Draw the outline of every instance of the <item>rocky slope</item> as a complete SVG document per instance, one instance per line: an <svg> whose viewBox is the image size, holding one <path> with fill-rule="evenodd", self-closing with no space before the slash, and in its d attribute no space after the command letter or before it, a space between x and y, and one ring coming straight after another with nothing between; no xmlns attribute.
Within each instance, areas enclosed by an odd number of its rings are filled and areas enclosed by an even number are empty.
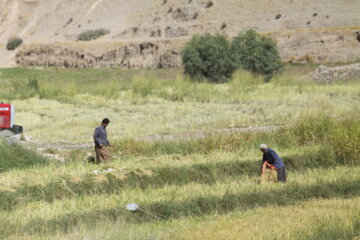
<svg viewBox="0 0 360 240"><path fill-rule="evenodd" d="M262 0L261 2L246 0L212 0L133 0L129 1L121 0L1 0L0 5L0 66L6 66L17 63L23 65L40 65L74 67L108 67L112 66L129 67L172 67L181 65L179 51L192 35L208 32L223 32L231 37L244 30L252 28L277 40L283 60L296 62L312 61L316 62L347 61L358 59L360 55L360 0L320 0L316 1L304 0ZM111 33L95 41L85 42L76 41L78 34L87 29L107 28ZM24 39L24 45L14 52L5 50L6 41L12 36L18 36Z"/></svg>
<svg viewBox="0 0 360 240"><path fill-rule="evenodd" d="M312 74L314 79L317 83L324 84L330 84L334 82L347 82L360 79L360 64L353 64L349 65L336 67L329 67L323 66L323 65L316 69Z"/></svg>

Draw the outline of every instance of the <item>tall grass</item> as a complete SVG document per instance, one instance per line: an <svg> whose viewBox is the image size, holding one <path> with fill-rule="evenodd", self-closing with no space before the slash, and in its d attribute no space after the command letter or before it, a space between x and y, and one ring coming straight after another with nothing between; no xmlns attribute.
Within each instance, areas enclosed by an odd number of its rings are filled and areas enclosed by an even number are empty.
<svg viewBox="0 0 360 240"><path fill-rule="evenodd" d="M168 142L157 142L153 143L141 142L130 139L122 141L116 144L115 151L118 151L125 155L136 156L152 156L168 154L175 154L186 155L196 153L206 154L216 150L236 152L237 151L248 151L251 149L257 149L259 144L266 141L271 146L282 149L291 148L300 148L306 146L310 146L314 147L308 153L304 155L302 161L304 166L333 166L339 164L345 164L354 165L359 164L360 124L358 120L357 113L340 120L333 119L326 115L313 116L301 119L293 126L276 131L263 133L251 133L235 134L228 136L224 135L210 136L204 139L196 139L188 141ZM292 161L301 161L295 157ZM297 162L291 163L297 166Z"/></svg>
<svg viewBox="0 0 360 240"><path fill-rule="evenodd" d="M8 171L14 169L24 169L32 167L40 167L45 165L50 164L50 160L43 157L38 154L34 151L31 151L23 147L14 145L10 146L6 144L0 142L0 172Z"/></svg>

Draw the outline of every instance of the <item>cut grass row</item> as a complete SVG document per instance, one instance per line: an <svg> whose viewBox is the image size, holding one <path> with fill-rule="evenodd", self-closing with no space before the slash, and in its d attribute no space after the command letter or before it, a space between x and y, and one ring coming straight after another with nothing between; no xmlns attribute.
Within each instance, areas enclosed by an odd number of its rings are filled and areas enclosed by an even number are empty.
<svg viewBox="0 0 360 240"><path fill-rule="evenodd" d="M245 211L235 211L230 214L224 215L216 215L175 220L166 223L156 222L137 224L128 224L121 221L116 222L110 221L103 221L96 223L89 229L84 226L79 226L77 231L65 234L59 233L50 235L46 235L38 233L31 235L24 233L18 232L7 238L13 240L24 239L28 240L51 239L55 240L96 239L108 240L113 239L130 239L134 240L147 239L207 239L279 239L307 239L359 239L359 197L348 199L318 199L300 203L296 205L286 206L278 206L260 207ZM263 226L268 226L271 223L275 224L277 228L267 227L265 231Z"/></svg>
<svg viewBox="0 0 360 240"><path fill-rule="evenodd" d="M256 154L251 158L240 157L241 152L254 153L261 141L265 141L280 150L289 170L294 171L317 167L328 168L339 165L357 166L359 158L360 134L359 122L354 117L343 120L335 120L325 117L318 117L314 119L306 119L292 127L275 132L259 133L249 133L236 136L216 136L205 139L174 143L162 142L151 143L127 142L123 146L120 142L114 150L122 151L126 160L113 164L118 167L115 175L110 174L100 180L89 171L75 176L65 174L67 168L73 168L77 163L60 166L55 165L43 171L44 177L35 177L35 181L28 181L18 184L13 184L19 182L19 176L26 177L21 174L11 172L3 176L3 183L9 183L6 187L15 191L1 191L0 196L2 200L1 209L10 211L18 206L28 202L43 201L51 202L57 199L87 195L118 193L124 189L134 187L143 189L152 188L160 188L168 184L181 186L191 183L214 184L229 177L250 176L256 175L261 161L256 161ZM134 164L129 169L124 169L126 162L134 160L133 156L149 156L155 160L142 165L142 169L136 168ZM1 160L9 165L13 164L15 169L19 166L17 158L9 157ZM181 161L182 156L193 155L188 162ZM12 149L12 151L17 151L18 147L8 147L2 146L2 150ZM167 164L156 163L163 155ZM236 153L231 156L230 161L226 161L226 153ZM193 161L205 156L206 161L202 162ZM214 155L219 157L221 161L211 161ZM52 168L61 174L49 174ZM27 154L24 149L17 154ZM291 152L295 148L299 148L297 152ZM26 173L31 175L32 170ZM30 159L31 165L34 160Z"/></svg>
<svg viewBox="0 0 360 240"><path fill-rule="evenodd" d="M137 188L125 190L121 193L81 196L73 198L66 198L52 202L42 201L25 205L10 212L1 211L1 219L8 224L2 226L0 231L4 237L14 234L65 234L75 231L80 227L87 229L99 222L112 222L116 224L121 221L130 224L146 224L155 220L145 215L128 213L124 208L125 204L135 200L141 206L151 212L171 221L198 217L211 218L212 214L225 215L235 212L242 212L260 208L268 208L294 206L313 199L331 199L336 198L340 199L355 198L359 196L359 168L340 167L332 170L313 170L303 173L291 173L291 183L284 185L259 185L255 178L240 177L236 180L211 185L195 184L188 184L181 187L168 185L160 189L152 188L145 191Z"/></svg>
<svg viewBox="0 0 360 240"><path fill-rule="evenodd" d="M344 239L359 239L360 235L360 217L359 219L360 210L359 197L348 199L334 199L328 200L320 199L312 200L289 206L280 206L261 207L245 212L236 212L227 216L222 216L200 223L185 227L177 231L168 239L193 239L195 240L228 239L288 239L307 240L311 239L315 240Z"/></svg>

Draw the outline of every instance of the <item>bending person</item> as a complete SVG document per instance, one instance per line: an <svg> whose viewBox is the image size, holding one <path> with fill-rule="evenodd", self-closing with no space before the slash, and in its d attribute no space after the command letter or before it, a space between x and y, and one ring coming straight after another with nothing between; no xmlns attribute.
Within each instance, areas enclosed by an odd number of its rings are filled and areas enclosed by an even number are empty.
<svg viewBox="0 0 360 240"><path fill-rule="evenodd" d="M261 168L262 176L264 173L266 168L269 168L277 171L277 181L285 183L286 181L286 174L285 165L283 161L274 150L270 148L265 144L260 144L260 149L263 153L262 167Z"/></svg>

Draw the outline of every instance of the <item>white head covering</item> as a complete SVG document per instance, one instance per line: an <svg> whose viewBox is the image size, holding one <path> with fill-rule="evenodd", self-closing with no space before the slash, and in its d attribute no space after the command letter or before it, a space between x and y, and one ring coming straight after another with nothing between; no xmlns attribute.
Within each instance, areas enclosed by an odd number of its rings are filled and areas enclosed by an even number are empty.
<svg viewBox="0 0 360 240"><path fill-rule="evenodd" d="M260 149L262 149L266 150L268 148L267 144L263 144L265 143L261 144L260 145Z"/></svg>

